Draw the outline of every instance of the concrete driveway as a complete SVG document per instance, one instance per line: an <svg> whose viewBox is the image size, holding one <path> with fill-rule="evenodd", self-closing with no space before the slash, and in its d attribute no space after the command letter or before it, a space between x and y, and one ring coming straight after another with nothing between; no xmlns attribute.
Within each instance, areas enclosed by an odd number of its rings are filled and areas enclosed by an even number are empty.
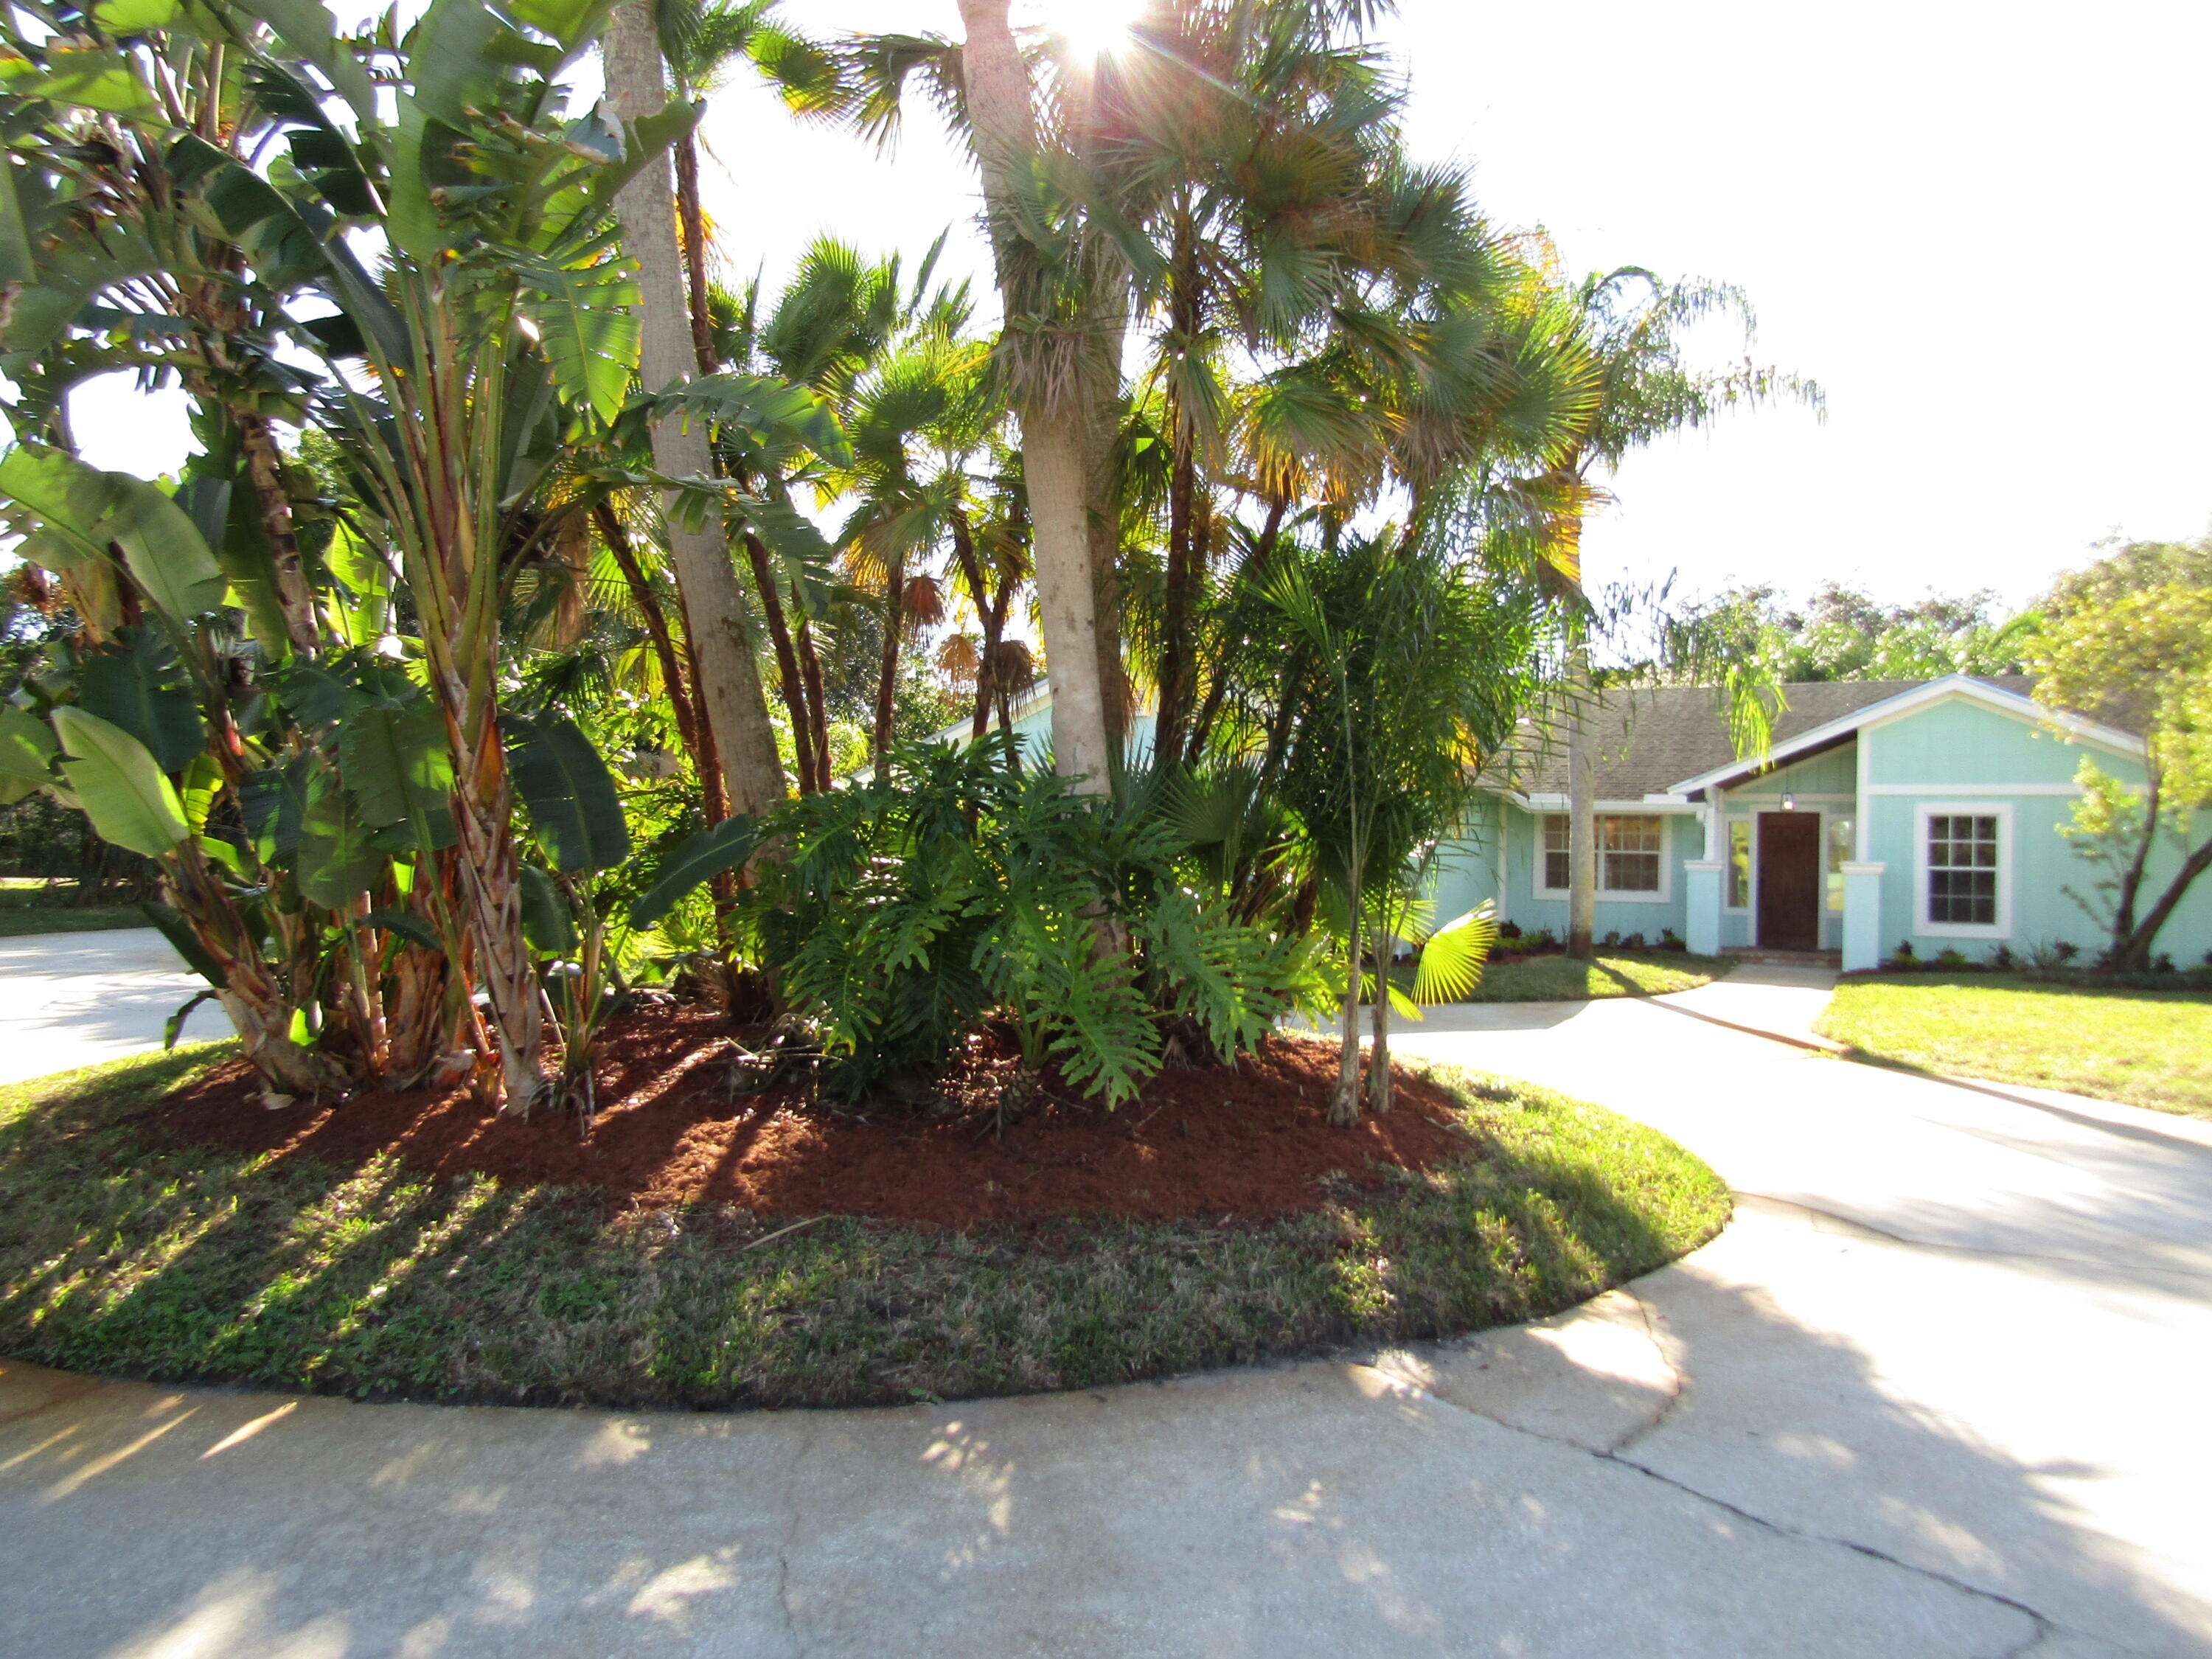
<svg viewBox="0 0 2212 1659"><path fill-rule="evenodd" d="M159 1048L168 1017L206 982L187 969L161 933L150 927L0 939L0 1085L30 1079ZM232 1034L222 1008L210 1001L188 1015L181 1038L200 1042Z"/></svg>
<svg viewBox="0 0 2212 1659"><path fill-rule="evenodd" d="M84 1381L0 1364L0 1652L93 1659L633 1655L1041 1656L1807 1656L2055 1659L2212 1653L2212 1453L2201 1425L2212 1337L2212 1133L2191 1121L2023 1091L1971 1089L1839 1063L1732 1029L1802 1026L1823 994L1817 985L1735 982L1680 1000L1446 1011L1400 1046L1519 1074L1614 1105L1682 1138L1747 1194L1731 1228L1697 1255L1554 1321L1443 1347L1069 1395L872 1412L697 1416L392 1407Z"/></svg>

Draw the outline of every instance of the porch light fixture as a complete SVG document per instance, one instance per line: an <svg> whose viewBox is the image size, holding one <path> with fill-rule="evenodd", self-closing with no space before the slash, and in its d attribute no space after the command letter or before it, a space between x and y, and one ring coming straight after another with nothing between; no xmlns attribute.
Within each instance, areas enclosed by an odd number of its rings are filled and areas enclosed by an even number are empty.
<svg viewBox="0 0 2212 1659"><path fill-rule="evenodd" d="M1796 809L1793 793L1785 793L1782 799L1782 809L1786 811L1793 811Z"/></svg>

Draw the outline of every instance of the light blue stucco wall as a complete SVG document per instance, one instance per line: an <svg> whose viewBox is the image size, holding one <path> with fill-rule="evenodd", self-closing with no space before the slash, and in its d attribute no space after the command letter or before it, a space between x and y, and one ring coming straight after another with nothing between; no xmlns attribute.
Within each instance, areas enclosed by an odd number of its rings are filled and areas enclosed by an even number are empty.
<svg viewBox="0 0 2212 1659"><path fill-rule="evenodd" d="M2036 721L1958 698L1934 704L1864 730L1866 795L1861 856L1883 864L1880 940L1885 957L1907 940L1923 958L1952 949L1978 961L2002 945L2015 951L2063 939L2091 956L2106 943L2106 932L2068 890L2091 896L2099 873L2058 832L2070 819L2077 797L2073 780L2085 756L2122 781L2140 787L2146 775L2142 761L2124 752L2057 733ZM1924 812L1937 806L1996 812L2010 827L2001 854L2008 914L1996 931L1963 937L1928 924L1918 884ZM2163 928L2155 946L2184 964L2202 961L2212 945L2212 891L2200 881ZM2185 854L2178 839L2163 836L2147 871L2145 906L2171 882Z"/></svg>
<svg viewBox="0 0 2212 1659"><path fill-rule="evenodd" d="M1498 898L1500 920L1513 921L1527 933L1541 929L1563 937L1567 927L1566 899L1543 896L1537 891L1541 817L1494 798L1463 836L1438 848L1433 885L1437 920L1448 921L1489 899ZM1681 863L1704 856L1703 825L1694 814L1661 813L1666 891L1662 900L1599 898L1595 926L1597 935L1640 933L1655 945L1663 931L1683 932L1685 881ZM1498 883L1501 825L1503 839L1504 893Z"/></svg>

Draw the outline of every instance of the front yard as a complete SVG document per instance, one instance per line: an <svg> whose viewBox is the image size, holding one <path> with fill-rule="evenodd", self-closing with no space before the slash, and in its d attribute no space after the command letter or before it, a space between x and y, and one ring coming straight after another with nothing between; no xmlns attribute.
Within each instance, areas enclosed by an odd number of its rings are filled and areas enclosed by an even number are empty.
<svg viewBox="0 0 2212 1659"><path fill-rule="evenodd" d="M1912 974L1843 981L1816 1030L1851 1048L1857 1057L1971 1077L2052 1088L2169 1111L2212 1116L2212 993L2136 991L2028 981L2000 975Z"/></svg>
<svg viewBox="0 0 2212 1659"><path fill-rule="evenodd" d="M1695 988L1724 975L1731 964L1722 959L1674 951L1629 953L1601 947L1601 953L1586 963L1553 953L1490 964L1468 1000L1474 1002L1560 1001L1668 994Z"/></svg>

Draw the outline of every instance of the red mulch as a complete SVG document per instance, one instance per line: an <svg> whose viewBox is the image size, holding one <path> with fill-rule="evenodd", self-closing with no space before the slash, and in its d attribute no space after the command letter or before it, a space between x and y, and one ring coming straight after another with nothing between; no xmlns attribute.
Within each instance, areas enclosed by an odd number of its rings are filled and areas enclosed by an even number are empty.
<svg viewBox="0 0 2212 1659"><path fill-rule="evenodd" d="M1320 1206L1324 1176L1372 1189L1383 1179L1370 1163L1425 1169L1468 1155L1472 1143L1446 1116L1450 1097L1435 1084L1398 1073L1396 1110L1351 1130L1328 1127L1323 1114L1338 1061L1334 1042L1278 1035L1234 1067L1170 1069L1152 1079L1140 1100L1110 1112L1056 1083L994 1138L989 1110L884 1103L854 1113L811 1103L795 1081L745 1097L730 1090L731 1043L752 1034L707 1011L660 1006L623 1016L605 1034L597 1122L585 1140L574 1119L541 1111L526 1123L484 1110L465 1090L362 1095L334 1105L267 1109L242 1061L216 1068L157 1103L154 1122L173 1139L355 1167L388 1150L425 1175L486 1174L506 1182L597 1186L616 1206L725 1201L775 1215L856 1214L950 1227L1101 1211L1149 1220L1194 1216L1252 1223ZM988 1103L1019 1068L1004 1048L980 1039L935 1087L956 1102Z"/></svg>

